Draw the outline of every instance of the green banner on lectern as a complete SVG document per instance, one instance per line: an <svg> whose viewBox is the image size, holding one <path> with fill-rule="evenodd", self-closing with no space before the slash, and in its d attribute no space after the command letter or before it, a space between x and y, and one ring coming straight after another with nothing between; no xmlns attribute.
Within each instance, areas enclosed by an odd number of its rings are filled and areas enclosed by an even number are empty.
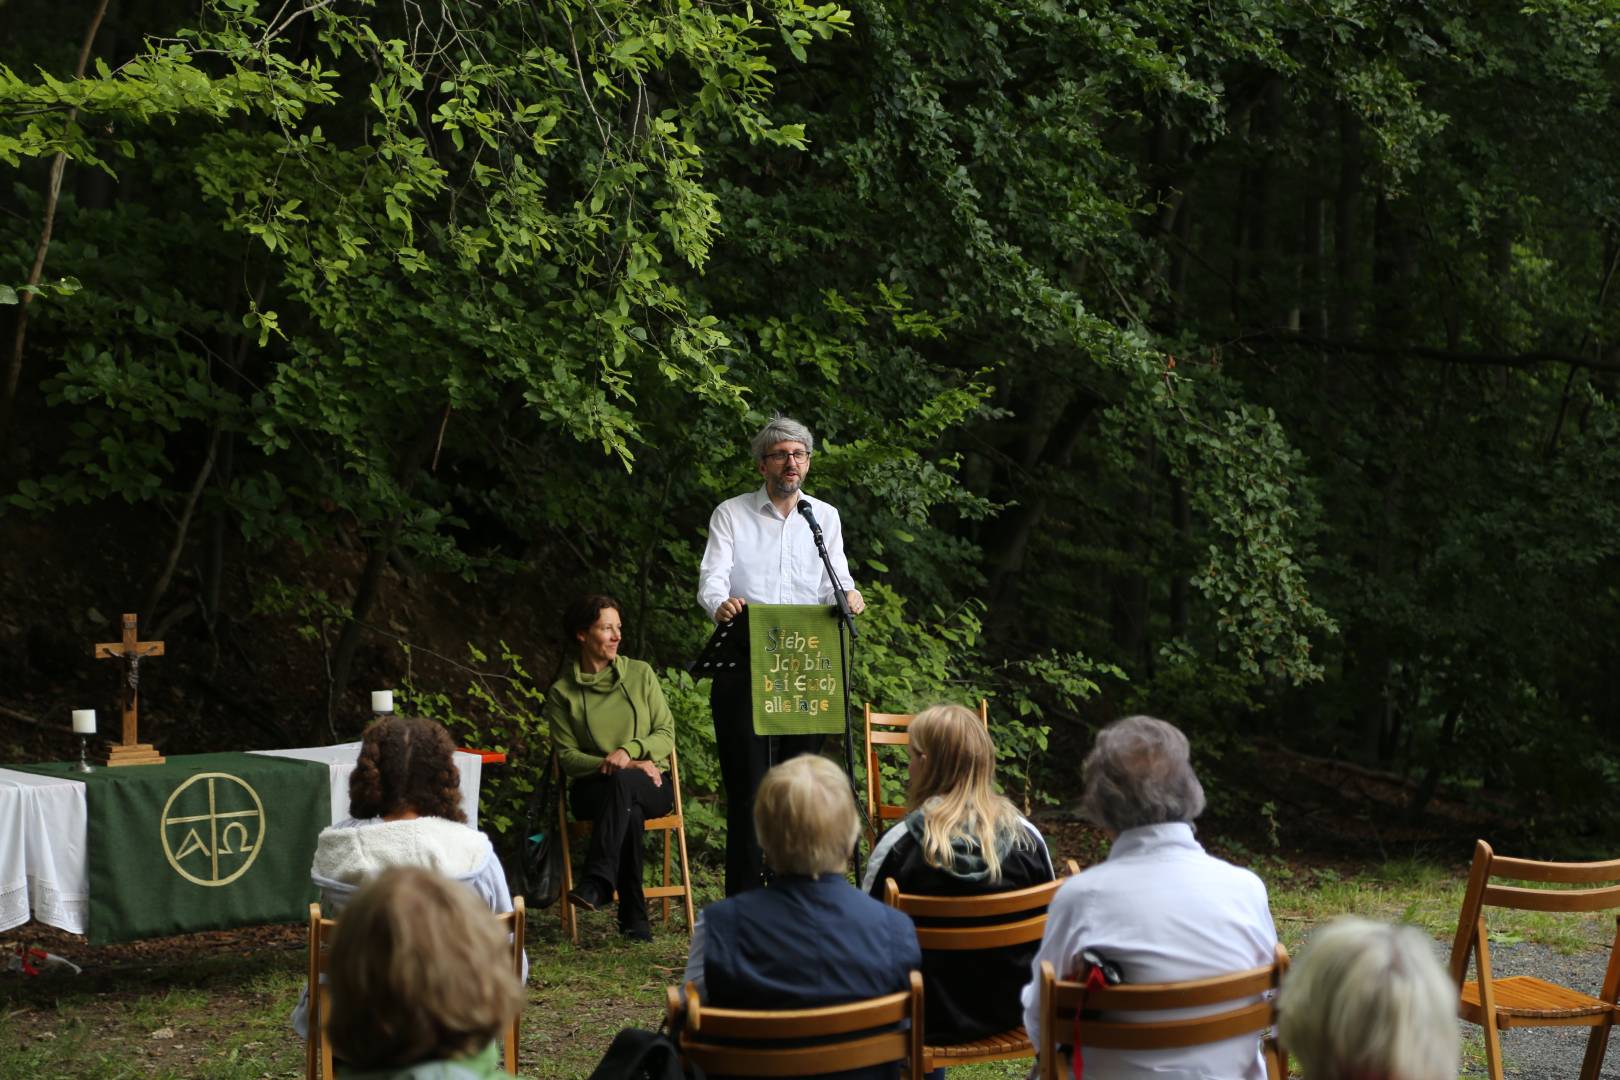
<svg viewBox="0 0 1620 1080"><path fill-rule="evenodd" d="M780 605L748 604L752 684L753 728L760 735L789 735L838 733L845 728L845 692L836 608L824 605Z"/></svg>

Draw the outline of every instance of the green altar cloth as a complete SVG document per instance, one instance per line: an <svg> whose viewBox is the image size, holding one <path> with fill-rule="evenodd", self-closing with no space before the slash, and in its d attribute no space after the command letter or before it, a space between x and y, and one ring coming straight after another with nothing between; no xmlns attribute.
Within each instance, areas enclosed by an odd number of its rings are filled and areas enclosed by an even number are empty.
<svg viewBox="0 0 1620 1080"><path fill-rule="evenodd" d="M86 775L69 763L6 766L11 769L67 778L86 784L90 943L99 945L200 930L303 920L317 894L309 875L318 833L331 823L329 765L239 752L172 757L160 765L101 767Z"/></svg>
<svg viewBox="0 0 1620 1080"><path fill-rule="evenodd" d="M845 726L845 686L840 654L840 631L836 609L826 605L748 605L754 732L761 735L805 735L843 732Z"/></svg>

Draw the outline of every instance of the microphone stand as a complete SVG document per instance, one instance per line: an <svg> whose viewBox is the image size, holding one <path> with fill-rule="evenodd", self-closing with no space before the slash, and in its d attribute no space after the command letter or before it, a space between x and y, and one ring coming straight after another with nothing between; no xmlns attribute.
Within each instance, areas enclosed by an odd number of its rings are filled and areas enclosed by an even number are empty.
<svg viewBox="0 0 1620 1080"><path fill-rule="evenodd" d="M849 686L849 652L858 634L848 600L847 592L832 563L821 528L810 511L807 503L800 501L796 506L810 527L817 550L832 585L840 618L840 662L844 676L845 716L844 744L846 771L854 799L863 817L865 809L854 775L852 740L853 718ZM853 853L856 883L861 881L863 870L858 842Z"/></svg>

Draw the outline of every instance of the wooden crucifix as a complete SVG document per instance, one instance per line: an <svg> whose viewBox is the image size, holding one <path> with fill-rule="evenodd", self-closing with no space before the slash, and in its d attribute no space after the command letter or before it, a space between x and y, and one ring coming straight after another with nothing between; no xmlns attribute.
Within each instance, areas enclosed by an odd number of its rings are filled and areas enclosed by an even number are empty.
<svg viewBox="0 0 1620 1080"><path fill-rule="evenodd" d="M164 655L164 643L160 641L143 642L138 640L136 614L126 613L122 615L122 638L120 642L95 644L95 659L117 658L123 660L125 669L120 686L120 702L122 714L122 737L120 742L107 741L105 755L98 758L101 763L110 766L158 764L166 760L152 745L138 742L138 721L140 662L143 658Z"/></svg>

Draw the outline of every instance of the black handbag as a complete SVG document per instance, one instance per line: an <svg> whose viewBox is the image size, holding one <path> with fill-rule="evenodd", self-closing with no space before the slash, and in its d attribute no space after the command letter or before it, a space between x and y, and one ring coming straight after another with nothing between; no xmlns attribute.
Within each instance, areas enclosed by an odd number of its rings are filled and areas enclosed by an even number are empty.
<svg viewBox="0 0 1620 1080"><path fill-rule="evenodd" d="M523 849L522 872L524 893L527 907L544 908L558 902L564 883L564 849L562 839L558 834L557 800L560 796L559 786L548 769L540 787L531 801Z"/></svg>
<svg viewBox="0 0 1620 1080"><path fill-rule="evenodd" d="M683 1080L682 1064L674 1041L661 1029L657 1032L628 1028L620 1031L614 1038L608 1050L588 1080ZM704 1080L702 1069L692 1065L684 1073L684 1080Z"/></svg>

